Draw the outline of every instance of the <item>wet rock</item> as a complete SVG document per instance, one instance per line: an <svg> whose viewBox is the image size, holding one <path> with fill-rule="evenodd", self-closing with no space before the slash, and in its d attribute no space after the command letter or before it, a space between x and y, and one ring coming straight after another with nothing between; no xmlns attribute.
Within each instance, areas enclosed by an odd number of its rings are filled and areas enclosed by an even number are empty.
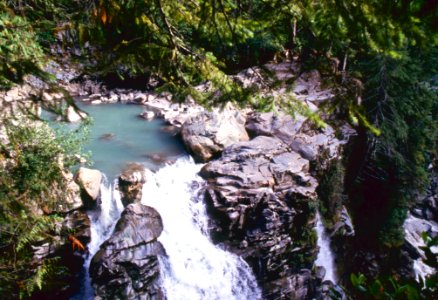
<svg viewBox="0 0 438 300"><path fill-rule="evenodd" d="M181 130L181 128L172 125L168 125L161 128L161 131L170 134L172 136L176 136L180 134Z"/></svg>
<svg viewBox="0 0 438 300"><path fill-rule="evenodd" d="M80 210L76 210L65 215L64 220L56 224L56 235L52 235L51 239L35 243L31 247L33 254L33 266L36 268L51 259L56 257L56 260L50 261L53 267L63 268L63 272L57 274L56 279L45 284L43 289L36 292L35 299L66 299L70 297L70 293L79 287L78 275L81 270L84 263L87 244L89 243L91 238L90 225L90 221L86 213ZM74 237L84 248L84 249L73 246L69 237Z"/></svg>
<svg viewBox="0 0 438 300"><path fill-rule="evenodd" d="M220 158L205 165L199 174L209 182L205 194L208 212L212 218L210 228L214 240L225 244L244 258L253 269L258 280L263 283L263 290L274 298L292 298L307 295L306 291L299 292L295 291L297 284L308 284L294 277L302 266L311 267L316 254L315 241L312 242L310 237L314 226L312 216L316 193L317 182L309 173L309 161L292 151L285 143L275 137L259 136L250 141L237 143L225 148ZM290 284L289 280L299 280Z"/></svg>
<svg viewBox="0 0 438 300"><path fill-rule="evenodd" d="M354 227L350 216L345 206L343 206L341 212L340 221L336 223L333 227L332 231L331 236L337 235L344 236L348 236L350 237L355 235Z"/></svg>
<svg viewBox="0 0 438 300"><path fill-rule="evenodd" d="M114 139L115 138L115 134L111 133L104 133L106 134L102 134L99 138L99 140L105 141L109 141Z"/></svg>
<svg viewBox="0 0 438 300"><path fill-rule="evenodd" d="M95 290L96 296L105 299L165 299L161 290L159 266L157 256L164 255L164 250L161 244L157 240L163 229L162 219L156 210L152 208L138 203L127 206L116 226L113 235L101 246L101 250L93 257L90 267L90 275L92 279L92 283Z"/></svg>
<svg viewBox="0 0 438 300"><path fill-rule="evenodd" d="M90 242L91 238L90 224L90 220L87 214L83 211L79 210L75 210L67 215L64 219L62 225L62 232L64 236L73 235L85 246Z"/></svg>
<svg viewBox="0 0 438 300"><path fill-rule="evenodd" d="M161 164L167 162L168 160L167 156L163 153L150 153L152 154L148 154L145 156L153 162L157 164Z"/></svg>
<svg viewBox="0 0 438 300"><path fill-rule="evenodd" d="M196 159L205 162L216 156L218 156L224 148L232 144L242 141L247 141L249 138L244 126L245 118L235 109L230 106L221 111L203 112L187 120L182 127L182 137L184 142L188 149L192 152Z"/></svg>
<svg viewBox="0 0 438 300"><path fill-rule="evenodd" d="M81 167L78 171L76 175L75 180L79 185L81 189L81 196L87 206L94 206L100 194L100 186L102 179L102 173L98 170Z"/></svg>
<svg viewBox="0 0 438 300"><path fill-rule="evenodd" d="M315 289L316 281L309 270L301 270L298 274L291 276L283 278L270 282L266 287L266 291L263 295L265 299L290 299L299 300L314 299L316 293Z"/></svg>
<svg viewBox="0 0 438 300"><path fill-rule="evenodd" d="M320 292L317 299L324 300L330 300L335 299L340 300L344 300L348 299L344 290L338 285L337 285L330 281L323 281L321 287L317 290L320 290Z"/></svg>
<svg viewBox="0 0 438 300"><path fill-rule="evenodd" d="M142 197L142 189L143 185L146 181L145 172L145 168L142 164L134 163L129 163L123 170L119 178L119 188L121 196L121 200L124 206L128 205L135 202L140 202Z"/></svg>

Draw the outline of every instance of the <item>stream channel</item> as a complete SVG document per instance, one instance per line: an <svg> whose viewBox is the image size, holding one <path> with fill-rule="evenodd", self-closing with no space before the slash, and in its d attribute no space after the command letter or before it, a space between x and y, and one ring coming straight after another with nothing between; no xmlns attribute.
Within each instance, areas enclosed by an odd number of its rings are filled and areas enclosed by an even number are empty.
<svg viewBox="0 0 438 300"><path fill-rule="evenodd" d="M75 300L86 299L93 299L94 295L88 270L91 259L104 241L110 237L123 209L117 187L117 176L128 162L141 163L154 172L147 172L147 181L143 188L142 203L153 207L162 215L164 230L159 238L168 256L159 258L162 283L167 299L261 299L261 293L251 269L242 259L212 244L207 234L207 216L200 190L204 182L197 174L202 165L195 164L193 160L185 151L181 141L163 131L164 122L160 120L146 121L137 117L142 111L140 106L121 104L107 104L94 106L78 103L79 107L90 115L94 120L90 128L90 142L84 147L92 153L91 159L94 163L92 167L105 174L105 179L101 186L100 209L87 211L91 222L91 241L88 247L89 254L86 258L82 274L80 291L71 298ZM167 164L150 158L158 155L175 163Z"/></svg>

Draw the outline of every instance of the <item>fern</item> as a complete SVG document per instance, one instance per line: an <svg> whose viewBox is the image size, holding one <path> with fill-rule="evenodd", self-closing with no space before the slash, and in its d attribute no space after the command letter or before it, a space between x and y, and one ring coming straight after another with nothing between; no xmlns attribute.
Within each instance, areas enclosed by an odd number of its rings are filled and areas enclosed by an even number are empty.
<svg viewBox="0 0 438 300"><path fill-rule="evenodd" d="M48 237L50 237L48 233L54 231L57 222L62 221L62 218L55 216L43 216L39 217L36 217L32 220L34 224L32 226L29 230L22 233L18 240L16 250L21 251L26 246L43 240Z"/></svg>
<svg viewBox="0 0 438 300"><path fill-rule="evenodd" d="M44 260L42 264L37 267L33 275L25 281L24 288L20 295L20 298L24 298L26 296L31 296L37 287L41 291L44 285L44 281L53 276L57 274L61 270L57 263L59 263L60 259L59 257L55 257Z"/></svg>

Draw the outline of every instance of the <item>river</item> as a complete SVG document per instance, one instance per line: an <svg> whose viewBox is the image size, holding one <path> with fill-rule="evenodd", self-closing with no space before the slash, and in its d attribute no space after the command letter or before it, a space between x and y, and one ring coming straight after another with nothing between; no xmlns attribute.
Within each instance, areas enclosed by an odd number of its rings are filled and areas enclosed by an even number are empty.
<svg viewBox="0 0 438 300"><path fill-rule="evenodd" d="M88 211L91 222L91 241L88 247L89 254L86 258L80 291L72 299L92 299L94 295L88 271L91 258L98 251L101 244L110 237L116 223L123 209L117 188L117 176L128 162L138 162L155 171L147 173L148 179L144 186L142 203L156 208L163 218L164 230L159 239L165 249L167 256L159 258L161 276L163 280L163 288L168 299L261 299L261 293L251 269L242 259L212 244L208 236L207 227L207 216L199 189L203 184L202 179L196 174L203 165L195 164L179 140L162 130L164 123L160 120L146 121L137 117L142 110L138 105L108 104L95 106L79 103L80 108L87 112L94 120L90 128L90 141L85 148L92 152L93 167L103 172L106 180L101 186L101 197L99 209ZM172 164L156 163L150 156L158 154L176 162Z"/></svg>

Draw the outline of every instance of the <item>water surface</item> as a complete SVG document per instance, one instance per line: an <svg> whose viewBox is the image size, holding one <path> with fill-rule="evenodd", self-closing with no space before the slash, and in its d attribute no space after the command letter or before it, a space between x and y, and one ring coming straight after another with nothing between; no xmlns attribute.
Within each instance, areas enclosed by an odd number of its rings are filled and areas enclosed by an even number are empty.
<svg viewBox="0 0 438 300"><path fill-rule="evenodd" d="M185 153L182 143L176 138L168 133L163 131L165 124L163 120L156 119L151 121L147 121L138 117L143 110L142 106L122 104L112 104L90 105L83 103L78 103L79 107L86 112L93 118L93 122L90 128L90 140L85 146L85 150L91 151L92 155L93 167L105 173L109 179L115 178L120 172L123 167L129 162L140 162L145 164L147 168L156 169L158 164L150 156L163 157L173 160Z"/></svg>

